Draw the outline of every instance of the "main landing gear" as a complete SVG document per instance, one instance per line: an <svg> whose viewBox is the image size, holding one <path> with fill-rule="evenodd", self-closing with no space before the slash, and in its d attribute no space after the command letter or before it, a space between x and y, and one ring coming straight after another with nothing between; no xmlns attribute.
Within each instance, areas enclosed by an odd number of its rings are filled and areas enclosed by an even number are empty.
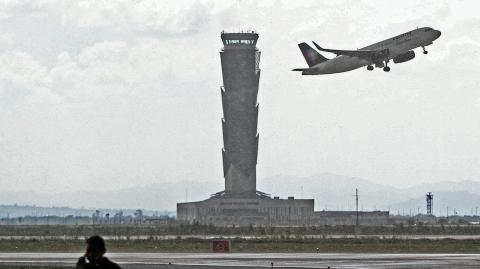
<svg viewBox="0 0 480 269"><path fill-rule="evenodd" d="M386 72L389 72L390 71L390 67L387 66L387 63L389 62L385 62L385 67L384 65L383 70ZM374 66L370 65L368 65L367 68L368 71L370 71L374 70ZM380 65L376 67L382 67L383 65L383 64Z"/></svg>
<svg viewBox="0 0 480 269"><path fill-rule="evenodd" d="M423 55L424 53L425 55L429 53L428 52L425 48L425 47L422 46L423 51Z"/></svg>
<svg viewBox="0 0 480 269"><path fill-rule="evenodd" d="M390 71L390 67L387 66L389 61L388 59L387 61L384 62L386 63L381 62L377 62L375 63L375 67L382 68L383 66L383 70L386 72L389 72ZM372 65L368 65L367 68L368 71L370 71L374 70L374 66Z"/></svg>
<svg viewBox="0 0 480 269"><path fill-rule="evenodd" d="M389 72L390 71L390 67L388 67L388 61L389 60L385 61L385 67L383 69L384 72Z"/></svg>

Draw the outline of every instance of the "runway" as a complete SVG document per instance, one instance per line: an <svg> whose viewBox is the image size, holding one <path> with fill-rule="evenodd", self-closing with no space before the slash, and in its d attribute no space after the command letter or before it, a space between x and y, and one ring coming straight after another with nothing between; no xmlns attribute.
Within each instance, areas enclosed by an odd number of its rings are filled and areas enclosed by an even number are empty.
<svg viewBox="0 0 480 269"><path fill-rule="evenodd" d="M203 253L198 254L184 253L108 253L108 257L121 265L123 269L158 268L173 268L178 269L197 268L202 269L229 268L236 269L269 268L279 268L284 269L293 268L397 268L478 268L480 263L480 254L400 254L342 253L264 253L237 253L225 254ZM72 267L81 253L0 253L0 265L50 265Z"/></svg>

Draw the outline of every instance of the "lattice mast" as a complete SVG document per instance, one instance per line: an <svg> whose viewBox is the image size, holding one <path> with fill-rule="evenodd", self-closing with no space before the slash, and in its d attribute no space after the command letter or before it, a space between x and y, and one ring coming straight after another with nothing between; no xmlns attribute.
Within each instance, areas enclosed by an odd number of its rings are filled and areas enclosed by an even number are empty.
<svg viewBox="0 0 480 269"><path fill-rule="evenodd" d="M427 209L427 215L432 215L433 213L433 194L430 192L429 191L426 195Z"/></svg>

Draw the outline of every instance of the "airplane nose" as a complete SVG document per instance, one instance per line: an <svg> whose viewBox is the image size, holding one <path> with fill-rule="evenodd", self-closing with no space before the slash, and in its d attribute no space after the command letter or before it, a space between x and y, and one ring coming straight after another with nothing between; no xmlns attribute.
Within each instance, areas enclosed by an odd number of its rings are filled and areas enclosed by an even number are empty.
<svg viewBox="0 0 480 269"><path fill-rule="evenodd" d="M441 36L441 32L437 30L435 30L435 33L436 39L440 37Z"/></svg>

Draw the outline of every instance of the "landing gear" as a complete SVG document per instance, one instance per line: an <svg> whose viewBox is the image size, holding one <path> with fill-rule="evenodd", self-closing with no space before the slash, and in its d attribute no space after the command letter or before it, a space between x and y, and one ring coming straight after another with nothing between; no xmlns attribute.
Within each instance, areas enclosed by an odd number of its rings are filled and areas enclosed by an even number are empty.
<svg viewBox="0 0 480 269"><path fill-rule="evenodd" d="M385 60L385 67L383 69L384 72L389 72L390 71L390 67L388 67L388 61L389 63L388 59L386 62Z"/></svg>
<svg viewBox="0 0 480 269"><path fill-rule="evenodd" d="M422 47L423 51L423 55L424 53L425 55L429 53L428 52L425 48L426 47Z"/></svg>
<svg viewBox="0 0 480 269"><path fill-rule="evenodd" d="M372 65L368 65L367 68L368 71L370 71L374 70L374 67Z"/></svg>

